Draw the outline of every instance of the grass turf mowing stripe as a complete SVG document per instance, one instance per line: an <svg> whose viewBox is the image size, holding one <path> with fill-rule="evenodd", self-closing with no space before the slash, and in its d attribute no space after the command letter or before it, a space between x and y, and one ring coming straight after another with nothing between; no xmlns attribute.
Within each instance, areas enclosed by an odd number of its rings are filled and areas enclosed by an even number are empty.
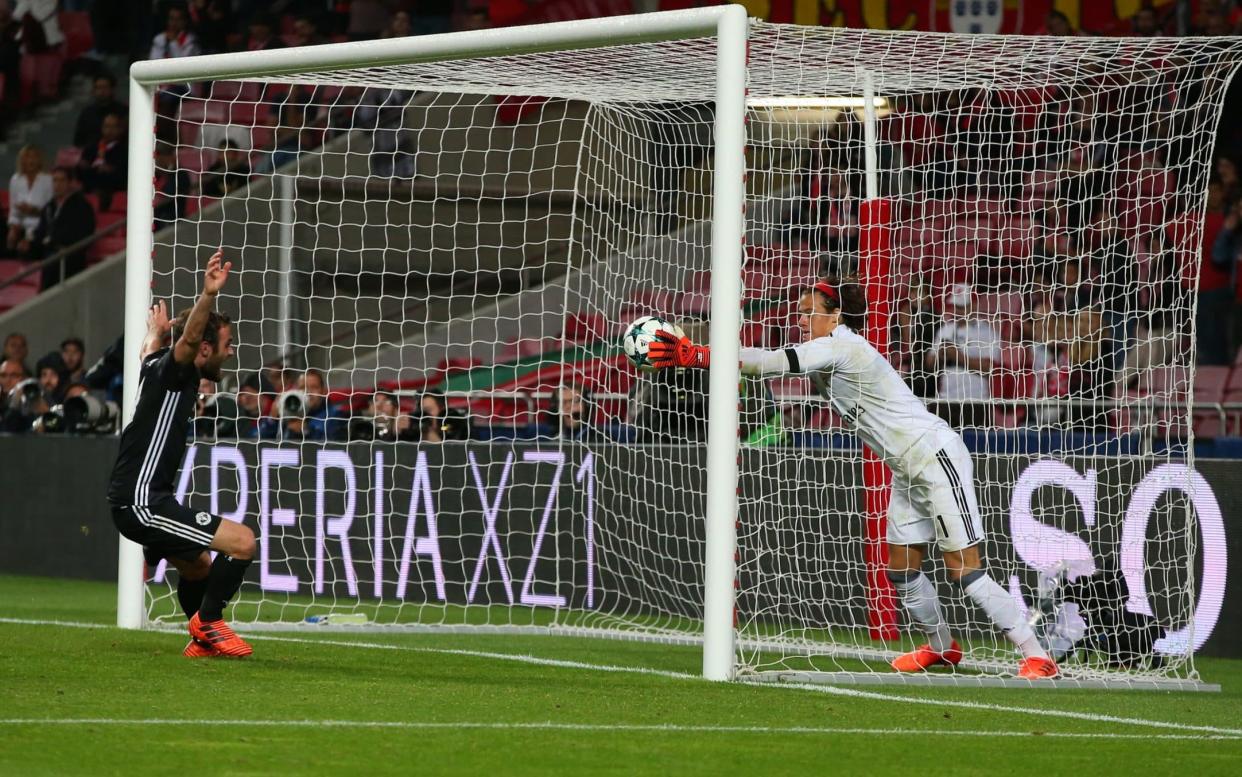
<svg viewBox="0 0 1242 777"><path fill-rule="evenodd" d="M900 728L732 726L724 725L644 724L602 724L539 722L487 722L467 721L449 722L333 720L171 719L160 718L148 719L79 718L65 719L14 718L0 720L0 726L38 726L45 725L68 726L214 726L403 729L424 730L516 730L633 733L704 733L899 736L928 736L928 729ZM1153 740L1236 741L1242 737L1210 734L1130 734L1110 732L1064 732L948 729L935 731L935 736L1007 738L1040 737L1095 740Z"/></svg>
<svg viewBox="0 0 1242 777"><path fill-rule="evenodd" d="M789 683L763 687L799 689L832 695L888 702L961 708L1069 719L1218 735L1227 738L1242 737L1242 729L1190 724L1081 712L1051 708L1023 707L980 702L888 694L827 685ZM700 675L634 666L603 665L526 655L462 649L434 648L348 640L287 637L253 633L245 635L249 640L370 649L404 651L427 654L451 655L523 663L532 665L592 671L656 676L679 680L702 681ZM118 628L107 624L0 617L0 623L99 629ZM185 636L183 632L162 630L158 632Z"/></svg>

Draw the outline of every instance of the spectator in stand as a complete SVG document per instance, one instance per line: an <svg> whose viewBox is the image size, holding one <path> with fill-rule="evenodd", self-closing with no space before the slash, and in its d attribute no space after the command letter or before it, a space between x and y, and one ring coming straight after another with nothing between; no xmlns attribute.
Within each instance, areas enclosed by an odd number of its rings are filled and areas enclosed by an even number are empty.
<svg viewBox="0 0 1242 777"><path fill-rule="evenodd" d="M1022 320L1022 345L1025 350L1033 379L1031 395L1033 404L1027 415L1027 423L1038 426L1047 426L1059 422L1064 414L1063 408L1042 400L1056 400L1064 398L1068 390L1068 367L1058 331L1064 320L1063 316L1055 312L1051 300L1045 298L1032 301Z"/></svg>
<svg viewBox="0 0 1242 777"><path fill-rule="evenodd" d="M56 49L64 43L64 36L59 24L59 0L16 0L12 10L12 16L20 25L17 35L23 55L46 53ZM41 97L56 97L55 93Z"/></svg>
<svg viewBox="0 0 1242 777"><path fill-rule="evenodd" d="M19 246L19 250L38 260L45 259L62 250L94 234L96 225L94 212L82 193L74 186L73 172L69 168L59 167L53 170L53 198L44 208L33 239ZM86 250L82 249L64 258L61 263L44 267L42 277L42 289L47 289L85 269L86 263Z"/></svg>
<svg viewBox="0 0 1242 777"><path fill-rule="evenodd" d="M1089 431L1102 431L1108 428L1109 407L1104 403L1109 400L1113 382L1113 373L1106 368L1102 341L1103 329L1101 313L1093 309L1084 309L1066 316L1064 324L1065 360L1067 364L1067 393L1070 399L1079 401L1067 409L1066 416L1072 427Z"/></svg>
<svg viewBox="0 0 1242 777"><path fill-rule="evenodd" d="M304 46L323 45L330 41L320 32L318 22L309 15L302 15L295 19L292 33L288 40L290 45L299 47Z"/></svg>
<svg viewBox="0 0 1242 777"><path fill-rule="evenodd" d="M955 428L990 426L991 406L987 404L991 397L991 377L994 363L1000 357L1000 336L988 322L973 315L971 287L960 282L952 286L947 297L943 324L935 336L925 362L927 369L938 372L938 410L949 424Z"/></svg>
<svg viewBox="0 0 1242 777"><path fill-rule="evenodd" d="M180 168L174 146L170 143L163 141L157 141L155 149L155 182L156 199L153 211L156 230L172 225L176 219L185 217L193 186L188 174Z"/></svg>
<svg viewBox="0 0 1242 777"><path fill-rule="evenodd" d="M85 350L84 341L77 337L68 337L60 343L60 355L66 374L65 378L67 383L77 383L83 381L86 372L84 362Z"/></svg>
<svg viewBox="0 0 1242 777"><path fill-rule="evenodd" d="M1162 231L1154 231L1150 239L1149 248L1150 259L1138 331L1134 347L1127 352L1115 390L1115 396L1122 397L1126 391L1137 388L1141 385L1151 385L1150 376L1154 369L1176 363L1188 363L1188 356L1184 344L1189 342L1189 324L1187 317L1191 306L1190 291L1181 283L1180 257L1167 247L1167 239Z"/></svg>
<svg viewBox="0 0 1242 777"><path fill-rule="evenodd" d="M410 14L404 10L399 10L394 12L379 37L386 38L396 38L405 37L413 34L412 24Z"/></svg>
<svg viewBox="0 0 1242 777"><path fill-rule="evenodd" d="M818 192L816 220L823 231L823 242L819 244L821 250L852 253L857 250L859 237L859 218L858 214L859 198L851 191L847 175L837 170L830 170L822 178L822 189Z"/></svg>
<svg viewBox="0 0 1242 777"><path fill-rule="evenodd" d="M202 52L196 35L190 30L188 13L185 8L177 5L171 5L167 8L165 29L154 37L148 59L178 58L196 56Z"/></svg>
<svg viewBox="0 0 1242 777"><path fill-rule="evenodd" d="M86 192L97 194L101 210L109 210L114 192L124 191L127 185L127 166L128 144L125 129L125 119L120 113L110 113L104 117L100 132L100 138L96 144L85 149L78 165L80 179Z"/></svg>
<svg viewBox="0 0 1242 777"><path fill-rule="evenodd" d="M897 314L894 321L896 328L895 341L899 352L904 375L914 394L921 399L935 398L936 392L936 374L927 369L927 358L940 323L937 314L930 284L920 282L910 298L899 303Z"/></svg>
<svg viewBox="0 0 1242 777"><path fill-rule="evenodd" d="M251 172L249 152L230 140L226 140L223 146L221 157L214 165L202 174L199 182L201 195L209 197L222 197L232 192L245 188L249 183Z"/></svg>
<svg viewBox="0 0 1242 777"><path fill-rule="evenodd" d="M242 439L255 439L260 437L264 424L260 391L260 379L258 374L251 374L240 384L235 398L236 408L236 415L231 429L220 430L221 436L230 436Z"/></svg>
<svg viewBox="0 0 1242 777"><path fill-rule="evenodd" d="M178 58L200 55L201 51L196 35L189 29L189 17L184 7L173 5L167 8L165 30L154 36L148 58L153 59ZM189 84L171 84L162 86L158 94L158 100L163 116L176 116L179 99L189 93Z"/></svg>
<svg viewBox="0 0 1242 777"><path fill-rule="evenodd" d="M589 392L574 386L561 386L556 393L556 406L554 411L550 413L551 436L565 440L584 442L602 442L608 440L608 436L596 427L588 418L588 413L595 407Z"/></svg>
<svg viewBox="0 0 1242 777"><path fill-rule="evenodd" d="M1091 284L1083 278L1082 260L1076 257L1070 257L1061 262L1057 276L1052 285L1053 302L1056 312L1075 313L1092 305L1094 301L1094 290Z"/></svg>
<svg viewBox="0 0 1242 777"><path fill-rule="evenodd" d="M13 253L22 241L31 239L38 224L41 211L52 197L52 177L44 171L44 161L42 152L36 145L27 145L21 149L18 155L17 171L11 176L9 184L10 208L8 219L7 249Z"/></svg>
<svg viewBox="0 0 1242 777"><path fill-rule="evenodd" d="M461 31L475 31L492 28L491 20L486 6L476 5L468 8L466 12L465 18L462 22L461 27ZM423 34L424 30L419 30L414 34Z"/></svg>
<svg viewBox="0 0 1242 777"><path fill-rule="evenodd" d="M1045 31L1047 35L1054 36L1077 36L1081 33L1074 29L1068 17L1063 13L1057 10L1053 10L1048 13L1045 23Z"/></svg>
<svg viewBox="0 0 1242 777"><path fill-rule="evenodd" d="M1145 5L1136 11L1131 21L1132 25L1132 35L1140 37L1155 37L1163 34L1160 22L1155 10L1150 5Z"/></svg>
<svg viewBox="0 0 1242 777"><path fill-rule="evenodd" d="M128 106L115 98L116 78L108 73L103 73L95 76L93 83L93 100L79 114L75 127L73 145L84 150L90 148L96 147L101 138L104 118L112 113L121 116L128 116Z"/></svg>
<svg viewBox="0 0 1242 777"><path fill-rule="evenodd" d="M188 9L190 24L194 31L202 52L206 54L221 53L230 50L229 38L234 32L235 26L230 2L226 0L191 0Z"/></svg>
<svg viewBox="0 0 1242 777"><path fill-rule="evenodd" d="M5 338L2 359L15 361L20 366L25 374L29 376L30 370L26 362L29 351L27 337L22 332L12 332Z"/></svg>
<svg viewBox="0 0 1242 777"><path fill-rule="evenodd" d="M263 13L258 13L252 17L248 26L248 35L245 42L245 51L256 51L283 48L285 43L275 34L275 24L271 17Z"/></svg>
<svg viewBox="0 0 1242 777"><path fill-rule="evenodd" d="M449 408L443 394L433 392L423 393L420 399L419 438L422 442L439 443L449 440L466 440L470 438L471 428L468 416L463 412L455 408Z"/></svg>
<svg viewBox="0 0 1242 777"><path fill-rule="evenodd" d="M1102 210L1097 216L1090 232L1090 239L1095 282L1093 286L1095 308L1100 314L1103 327L1100 358L1105 380L1111 383L1122 366L1127 349L1131 346L1137 328L1138 312L1138 263L1129 242L1121 232L1115 218Z"/></svg>

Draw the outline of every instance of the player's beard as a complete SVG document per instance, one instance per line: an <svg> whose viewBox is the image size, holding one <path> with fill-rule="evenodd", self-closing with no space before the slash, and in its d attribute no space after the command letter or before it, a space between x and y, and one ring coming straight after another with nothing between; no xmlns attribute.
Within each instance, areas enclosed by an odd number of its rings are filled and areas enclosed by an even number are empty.
<svg viewBox="0 0 1242 777"><path fill-rule="evenodd" d="M222 377L222 369L224 358L216 359L213 358L206 361L200 370L200 375L205 378L214 382L219 382Z"/></svg>

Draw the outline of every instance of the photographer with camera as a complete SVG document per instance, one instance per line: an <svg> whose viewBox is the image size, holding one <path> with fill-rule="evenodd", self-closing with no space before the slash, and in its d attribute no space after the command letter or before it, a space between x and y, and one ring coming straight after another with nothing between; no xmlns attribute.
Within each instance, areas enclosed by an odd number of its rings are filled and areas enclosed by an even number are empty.
<svg viewBox="0 0 1242 777"><path fill-rule="evenodd" d="M444 394L428 392L423 394L420 400L419 429L418 437L422 442L438 443L450 440L468 440L471 435L470 421L466 413L456 408L449 409Z"/></svg>
<svg viewBox="0 0 1242 777"><path fill-rule="evenodd" d="M38 394L37 382L29 376L21 362L11 356L0 363L0 432L24 432L29 426L27 415L21 409L24 402L33 400Z"/></svg>
<svg viewBox="0 0 1242 777"><path fill-rule="evenodd" d="M17 384L28 377L26 370L20 362L14 359L2 359L0 363L0 411L7 406L7 402L9 395Z"/></svg>
<svg viewBox="0 0 1242 777"><path fill-rule="evenodd" d="M277 399L274 409L280 420L281 439L304 440L342 440L347 433L347 423L327 401L328 390L325 377L321 371L312 368L305 371L298 379L295 389L283 392Z"/></svg>
<svg viewBox="0 0 1242 777"><path fill-rule="evenodd" d="M567 385L559 387L554 397L555 405L549 413L550 433L552 437L582 442L597 442L608 441L609 437L588 420L593 414L595 406L590 392L575 386Z"/></svg>
<svg viewBox="0 0 1242 777"><path fill-rule="evenodd" d="M399 403L395 395L385 391L376 391L364 413L351 419L349 425L349 439L369 441L413 441L418 439L419 435L410 416L401 413Z"/></svg>

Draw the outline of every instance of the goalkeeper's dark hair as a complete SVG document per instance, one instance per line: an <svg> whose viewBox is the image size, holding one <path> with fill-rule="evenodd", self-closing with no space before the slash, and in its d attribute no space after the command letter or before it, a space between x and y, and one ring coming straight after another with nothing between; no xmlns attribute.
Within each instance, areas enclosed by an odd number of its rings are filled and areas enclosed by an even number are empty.
<svg viewBox="0 0 1242 777"><path fill-rule="evenodd" d="M808 289L806 293L812 293L817 303L824 302L828 312L840 311L840 322L856 331L861 331L866 324L867 316L867 300L864 288L855 276L824 275L819 278L814 286Z"/></svg>
<svg viewBox="0 0 1242 777"><path fill-rule="evenodd" d="M213 349L219 347L219 330L225 326L230 326L232 322L230 316L212 310L208 315L208 320L204 329L202 341L211 345ZM174 344L181 338L192 309L186 309L177 317L172 326L172 340Z"/></svg>

